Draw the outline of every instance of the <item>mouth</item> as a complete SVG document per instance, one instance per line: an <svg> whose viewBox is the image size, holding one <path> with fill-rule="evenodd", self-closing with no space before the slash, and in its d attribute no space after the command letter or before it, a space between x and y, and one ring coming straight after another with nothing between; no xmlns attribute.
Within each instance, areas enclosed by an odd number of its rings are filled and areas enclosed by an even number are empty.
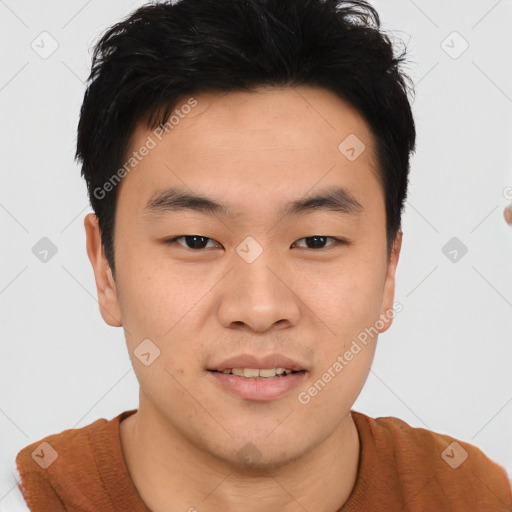
<svg viewBox="0 0 512 512"><path fill-rule="evenodd" d="M309 371L301 364L280 354L271 354L265 357L257 357L246 353L226 360L208 369L207 374L211 376L213 384L222 392L248 401L267 402L284 397L294 389L303 384Z"/></svg>
<svg viewBox="0 0 512 512"><path fill-rule="evenodd" d="M288 368L283 368L279 367L277 368L237 368L225 369L221 371L215 370L208 370L212 372L236 376L241 377L248 379L263 379L282 378L296 373L305 372L305 370L295 370Z"/></svg>

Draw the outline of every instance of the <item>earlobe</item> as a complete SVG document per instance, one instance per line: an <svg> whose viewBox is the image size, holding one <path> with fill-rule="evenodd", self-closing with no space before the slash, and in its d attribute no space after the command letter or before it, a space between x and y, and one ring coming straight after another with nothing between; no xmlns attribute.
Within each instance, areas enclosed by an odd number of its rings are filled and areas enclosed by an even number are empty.
<svg viewBox="0 0 512 512"><path fill-rule="evenodd" d="M382 333L389 329L393 321L395 314L393 306L394 302L395 284L395 276L399 258L402 242L403 234L402 230L399 230L396 235L393 244L387 267L386 277L384 287L383 296L380 314L380 318L384 326L378 331Z"/></svg>
<svg viewBox="0 0 512 512"><path fill-rule="evenodd" d="M88 256L94 271L100 313L107 324L114 327L118 327L122 325L121 315L117 292L116 284L106 257L101 239L101 232L99 226L98 219L95 214L91 213L84 218L84 225L86 233L86 247Z"/></svg>

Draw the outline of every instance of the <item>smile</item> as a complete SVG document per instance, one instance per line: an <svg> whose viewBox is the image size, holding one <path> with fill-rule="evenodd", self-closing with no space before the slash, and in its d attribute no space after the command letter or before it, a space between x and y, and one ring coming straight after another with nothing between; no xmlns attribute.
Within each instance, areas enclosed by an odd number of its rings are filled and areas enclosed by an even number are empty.
<svg viewBox="0 0 512 512"><path fill-rule="evenodd" d="M291 369L281 368L264 368L260 369L252 368L233 368L231 369L226 369L219 373L236 375L236 376L248 378L269 378L285 376L297 372Z"/></svg>

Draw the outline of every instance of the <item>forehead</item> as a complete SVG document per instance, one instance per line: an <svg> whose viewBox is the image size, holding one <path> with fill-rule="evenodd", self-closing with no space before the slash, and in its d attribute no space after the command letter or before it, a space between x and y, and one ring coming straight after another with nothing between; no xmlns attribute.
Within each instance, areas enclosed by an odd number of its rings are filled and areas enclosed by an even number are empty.
<svg viewBox="0 0 512 512"><path fill-rule="evenodd" d="M337 184L349 189L355 197L368 195L370 188L381 188L375 155L373 135L364 119L351 105L327 90L310 87L289 88L260 88L253 92L217 93L210 92L182 98L175 106L172 124L167 123L167 131L150 129L140 122L132 137L128 157L146 146L151 147L121 182L122 194L142 210L158 192L170 187L178 186L193 193L219 197L227 193L231 194L230 204L237 202L250 206L251 202L260 204L285 193L292 199L314 191L315 187Z"/></svg>

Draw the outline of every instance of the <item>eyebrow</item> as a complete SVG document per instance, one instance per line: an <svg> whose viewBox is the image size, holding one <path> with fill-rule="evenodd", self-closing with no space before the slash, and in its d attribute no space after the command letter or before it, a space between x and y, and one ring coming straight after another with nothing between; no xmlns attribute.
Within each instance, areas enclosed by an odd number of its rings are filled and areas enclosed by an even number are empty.
<svg viewBox="0 0 512 512"><path fill-rule="evenodd" d="M173 212L184 211L194 211L219 217L234 217L238 214L229 205L220 203L211 198L187 191L179 187L172 187L155 193L145 206L143 211L146 216L159 217ZM365 210L353 194L343 187L339 186L331 186L323 189L313 195L309 195L299 199L291 201L281 207L280 214L282 218L290 216L304 215L316 212L332 212L347 215L357 216Z"/></svg>

